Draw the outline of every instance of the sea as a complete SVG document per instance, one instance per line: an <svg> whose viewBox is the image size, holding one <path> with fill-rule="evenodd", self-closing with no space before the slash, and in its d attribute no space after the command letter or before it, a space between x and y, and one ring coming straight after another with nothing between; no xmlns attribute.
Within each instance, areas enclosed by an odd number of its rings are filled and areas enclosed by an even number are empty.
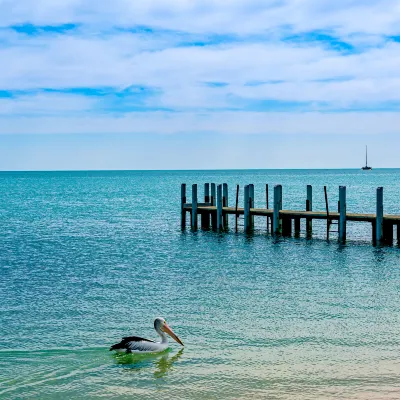
<svg viewBox="0 0 400 400"><path fill-rule="evenodd" d="M236 185L240 185L239 198L243 204L243 186L250 183L255 184L255 207L266 207L266 183L269 187L269 201L272 205L274 184L283 185L283 209L305 209L307 184L313 185L313 210L325 210L324 185L327 189L330 210L337 211L339 185L347 186L347 212L375 213L376 187L384 187L384 213L400 214L400 169L377 169L372 171L350 170L260 170L0 172L0 399L7 399L321 399L400 399L400 250L395 239L393 246L374 247L371 242L371 226L367 223L348 222L346 244L340 244L334 231L326 241L326 222L314 221L312 238L306 238L303 224L300 238L275 238L267 233L266 217L256 217L254 233L244 234L242 217L235 232L235 219L231 215L227 232L180 230L180 184L186 182L190 199L192 184L197 182L201 199L205 182L229 183L229 205L235 205ZM184 343L183 347L171 340L169 350L157 355L115 355L108 348L123 337L133 335L156 339L152 321L159 316L164 318Z"/></svg>

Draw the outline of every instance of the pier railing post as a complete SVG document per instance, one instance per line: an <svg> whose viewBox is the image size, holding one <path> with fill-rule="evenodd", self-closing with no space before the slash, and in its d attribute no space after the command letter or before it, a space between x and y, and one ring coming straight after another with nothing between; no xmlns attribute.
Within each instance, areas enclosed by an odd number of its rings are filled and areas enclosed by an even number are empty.
<svg viewBox="0 0 400 400"><path fill-rule="evenodd" d="M223 207L228 207L228 185L229 184L225 183L223 185ZM223 223L225 230L228 226L228 215L226 212L223 216Z"/></svg>
<svg viewBox="0 0 400 400"><path fill-rule="evenodd" d="M223 229L223 215L222 211L223 203L222 189L222 185L221 184L217 186L217 230L219 231Z"/></svg>
<svg viewBox="0 0 400 400"><path fill-rule="evenodd" d="M210 225L210 214L207 212L203 212L201 215L201 225L203 229L208 229ZM209 203L210 201L210 187L209 183L205 183L204 186L204 201L205 203Z"/></svg>
<svg viewBox="0 0 400 400"><path fill-rule="evenodd" d="M197 184L193 184L192 187L192 205L191 222L191 226L193 230L196 230L198 227L198 207L197 188Z"/></svg>
<svg viewBox="0 0 400 400"><path fill-rule="evenodd" d="M282 232L282 221L280 217L280 211L282 208L282 186L280 185L275 185L274 190L274 202L273 223L273 233L276 235L280 235Z"/></svg>
<svg viewBox="0 0 400 400"><path fill-rule="evenodd" d="M339 189L339 203L340 207L339 226L339 238L340 242L345 242L346 240L346 186L340 186Z"/></svg>
<svg viewBox="0 0 400 400"><path fill-rule="evenodd" d="M375 228L376 236L376 242L377 244L381 244L383 240L383 187L378 187L377 190L376 214L376 224Z"/></svg>
<svg viewBox="0 0 400 400"><path fill-rule="evenodd" d="M245 185L244 190L244 230L245 232L249 232L250 228L250 198L249 193L250 195L249 185Z"/></svg>
<svg viewBox="0 0 400 400"><path fill-rule="evenodd" d="M181 184L181 228L184 229L185 229L186 225L186 212L184 208L184 204L186 203L186 184Z"/></svg>
<svg viewBox="0 0 400 400"><path fill-rule="evenodd" d="M270 185L266 184L266 209L269 209L269 186ZM270 218L267 216L266 220L267 224L267 233L269 233Z"/></svg>
<svg viewBox="0 0 400 400"><path fill-rule="evenodd" d="M254 196L254 184L250 184L249 187L250 206L251 209L254 208L255 203ZM250 224L251 229L254 229L254 216L253 214L252 216L250 212Z"/></svg>
<svg viewBox="0 0 400 400"><path fill-rule="evenodd" d="M235 211L235 230L237 233L238 229L238 217L239 219L238 210L239 192L239 185L237 185L236 194Z"/></svg>
<svg viewBox="0 0 400 400"><path fill-rule="evenodd" d="M307 192L306 207L306 211L312 211L313 207L312 206L312 187L311 185L307 185ZM312 234L312 218L307 218L306 221L306 232L308 237L310 237Z"/></svg>
<svg viewBox="0 0 400 400"><path fill-rule="evenodd" d="M211 183L211 197L210 201L212 206L216 206L216 185L215 183ZM211 217L212 229L217 229L217 223L216 212L212 212Z"/></svg>

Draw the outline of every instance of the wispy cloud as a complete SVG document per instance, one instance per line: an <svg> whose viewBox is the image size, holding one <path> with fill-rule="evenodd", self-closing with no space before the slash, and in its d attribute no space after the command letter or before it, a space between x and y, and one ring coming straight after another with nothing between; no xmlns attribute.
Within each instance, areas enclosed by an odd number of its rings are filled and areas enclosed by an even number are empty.
<svg viewBox="0 0 400 400"><path fill-rule="evenodd" d="M105 132L154 132L165 133L184 132L261 133L332 132L345 129L347 133L359 133L361 125L366 132L392 132L397 118L392 112L400 109L400 4L393 0L382 0L319 2L308 0L275 1L235 0L228 2L185 0L151 0L140 2L95 0L0 0L0 133Z"/></svg>

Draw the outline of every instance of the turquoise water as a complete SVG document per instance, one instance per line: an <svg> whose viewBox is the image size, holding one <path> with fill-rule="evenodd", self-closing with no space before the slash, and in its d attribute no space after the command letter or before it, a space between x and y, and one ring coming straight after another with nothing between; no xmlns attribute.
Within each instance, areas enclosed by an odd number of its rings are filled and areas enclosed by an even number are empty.
<svg viewBox="0 0 400 400"><path fill-rule="evenodd" d="M265 234L265 218L256 219L255 234L180 231L180 183L227 182L230 186L230 200L234 200L235 184L255 183L256 205L263 208L265 184L282 184L284 208L304 209L306 184L314 186L314 209L324 209L323 185L327 185L332 211L336 208L339 185L347 185L348 212L375 212L375 187L384 185L385 213L400 213L400 170L376 170L369 172L339 171L233 171L0 173L0 399L98 399L152 399L161 396L177 399L400 399L400 250L396 247L375 248L370 244L371 230L367 224L349 223L347 245L339 245L334 233L330 242L324 241L325 225L314 223L314 239L274 239ZM172 341L170 352L150 357L114 357L107 348L126 334L154 338L153 318L162 315L185 343L184 349Z"/></svg>

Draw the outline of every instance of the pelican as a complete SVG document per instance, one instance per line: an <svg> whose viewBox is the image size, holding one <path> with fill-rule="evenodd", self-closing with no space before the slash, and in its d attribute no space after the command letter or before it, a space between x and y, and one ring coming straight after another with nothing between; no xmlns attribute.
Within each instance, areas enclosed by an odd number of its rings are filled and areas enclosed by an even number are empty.
<svg viewBox="0 0 400 400"><path fill-rule="evenodd" d="M114 350L118 352L133 353L156 353L164 351L168 348L168 339L165 333L169 335L177 342L181 345L184 346L181 340L174 333L163 318L156 318L154 322L154 328L158 334L161 338L161 342L155 342L155 341L134 336L128 337L124 337L121 342L117 343L110 347L110 351Z"/></svg>

